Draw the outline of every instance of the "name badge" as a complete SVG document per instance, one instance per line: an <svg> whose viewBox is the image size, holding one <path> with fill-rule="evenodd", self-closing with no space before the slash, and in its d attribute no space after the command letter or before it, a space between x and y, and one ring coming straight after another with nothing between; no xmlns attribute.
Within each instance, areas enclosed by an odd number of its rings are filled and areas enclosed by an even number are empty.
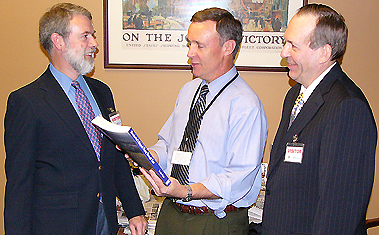
<svg viewBox="0 0 379 235"><path fill-rule="evenodd" d="M119 111L115 111L111 113L110 112L109 117L111 122L118 125L122 125L121 119Z"/></svg>
<svg viewBox="0 0 379 235"><path fill-rule="evenodd" d="M302 162L303 153L304 149L304 144L302 143L287 143L286 148L286 152L284 162L299 163L301 164Z"/></svg>
<svg viewBox="0 0 379 235"><path fill-rule="evenodd" d="M171 162L172 164L176 164L185 165L189 166L192 156L192 153L190 152L179 151L175 150L173 153L172 159Z"/></svg>

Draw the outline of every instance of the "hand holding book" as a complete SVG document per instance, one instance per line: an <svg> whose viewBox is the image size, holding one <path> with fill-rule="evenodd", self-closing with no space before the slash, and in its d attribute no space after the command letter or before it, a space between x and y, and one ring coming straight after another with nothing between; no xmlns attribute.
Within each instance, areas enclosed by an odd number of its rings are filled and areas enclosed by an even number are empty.
<svg viewBox="0 0 379 235"><path fill-rule="evenodd" d="M162 169L145 146L131 127L127 126L121 126L110 122L105 119L101 116L99 116L92 120L92 124L96 126L99 130L107 136L120 148L122 152L126 153L131 159L141 167L147 170L153 169L156 173L167 186L170 185L171 182L169 178Z"/></svg>

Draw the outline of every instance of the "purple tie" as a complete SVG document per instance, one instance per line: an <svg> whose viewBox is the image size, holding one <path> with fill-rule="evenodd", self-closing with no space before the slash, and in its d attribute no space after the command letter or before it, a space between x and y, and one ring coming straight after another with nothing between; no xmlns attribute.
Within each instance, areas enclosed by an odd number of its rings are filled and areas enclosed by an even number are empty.
<svg viewBox="0 0 379 235"><path fill-rule="evenodd" d="M98 161L100 161L100 156L101 144L102 136L99 130L98 130L93 126L91 122L95 117L94 111L93 110L87 97L77 81L73 81L71 85L76 89L75 96L76 103L78 107L82 122L88 136L92 144L94 150L96 154Z"/></svg>

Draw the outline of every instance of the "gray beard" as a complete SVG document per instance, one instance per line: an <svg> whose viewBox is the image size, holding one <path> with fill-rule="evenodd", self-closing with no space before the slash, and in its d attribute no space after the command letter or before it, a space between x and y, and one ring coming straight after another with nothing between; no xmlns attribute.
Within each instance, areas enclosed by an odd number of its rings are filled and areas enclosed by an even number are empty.
<svg viewBox="0 0 379 235"><path fill-rule="evenodd" d="M66 50L63 54L64 57L67 61L72 67L75 70L80 74L83 75L90 73L93 70L95 63L94 59L86 60L88 59L84 58L84 53L82 58L76 58L78 57L72 49L71 51L70 45L67 45L67 49Z"/></svg>

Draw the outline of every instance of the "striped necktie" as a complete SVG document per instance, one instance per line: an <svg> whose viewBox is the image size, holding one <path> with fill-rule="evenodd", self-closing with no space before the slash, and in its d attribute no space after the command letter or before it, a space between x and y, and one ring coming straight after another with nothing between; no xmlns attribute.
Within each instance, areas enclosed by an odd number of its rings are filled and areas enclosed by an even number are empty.
<svg viewBox="0 0 379 235"><path fill-rule="evenodd" d="M200 94L197 101L194 106L189 115L189 119L186 126L179 149L181 151L190 152L192 153L194 151L197 140L198 134L203 116L203 112L205 108L206 104L206 96L209 91L208 85L203 85L201 89ZM173 164L173 167L171 172L171 176L177 179L180 183L184 185L189 183L189 166L177 164Z"/></svg>

